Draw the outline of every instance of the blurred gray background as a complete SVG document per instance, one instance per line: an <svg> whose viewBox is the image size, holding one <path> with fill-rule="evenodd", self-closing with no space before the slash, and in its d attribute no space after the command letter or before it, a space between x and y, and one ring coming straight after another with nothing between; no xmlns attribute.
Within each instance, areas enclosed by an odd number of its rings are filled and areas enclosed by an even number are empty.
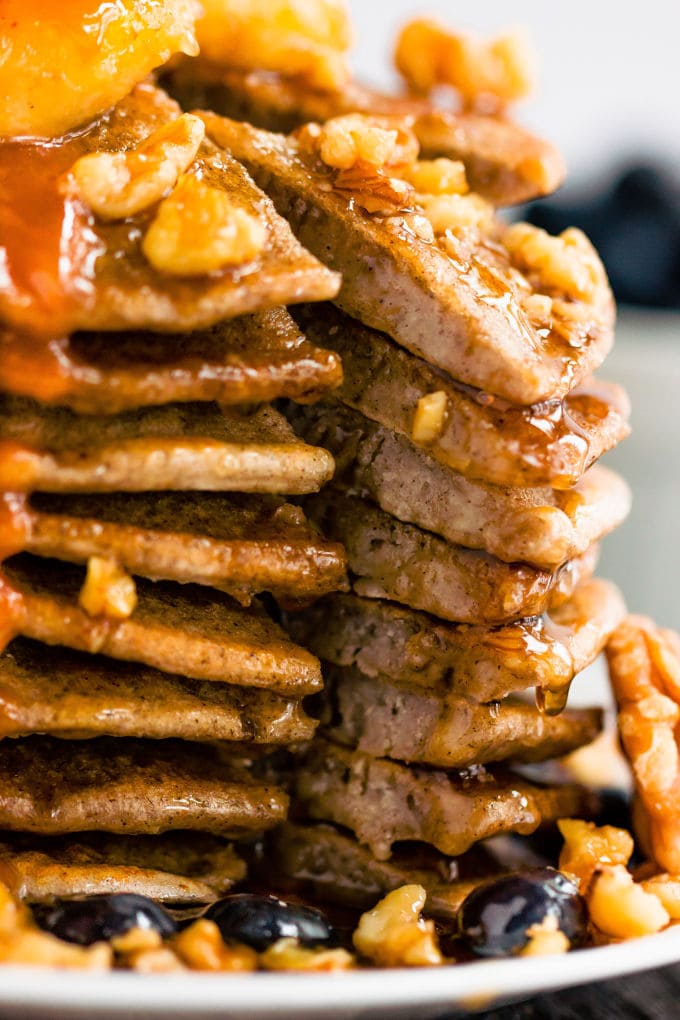
<svg viewBox="0 0 680 1020"><path fill-rule="evenodd" d="M568 4L550 4L542 0L516 0L511 6L501 0L480 0L473 6L439 0L350 0L356 31L355 65L361 79L388 86L396 83L391 61L393 44L399 25L413 14L436 14L456 27L488 34L519 25L527 27L539 54L539 88L537 96L514 108L515 117L558 145L567 157L570 184L563 190L567 203L607 189L622 167L641 161L663 170L669 182L680 183L680 3L649 0L642 4L573 0ZM617 344L600 375L626 385L633 402L633 436L606 460L625 476L634 490L634 510L627 524L605 542L600 573L619 582L633 611L654 615L663 625L680 628L680 312L639 305L620 307ZM671 250L673 233L659 229L678 220L678 191L655 203L656 231L631 230L627 219L614 235L614 255L637 256L641 273L660 256L674 261L674 280L680 269L680 249Z"/></svg>

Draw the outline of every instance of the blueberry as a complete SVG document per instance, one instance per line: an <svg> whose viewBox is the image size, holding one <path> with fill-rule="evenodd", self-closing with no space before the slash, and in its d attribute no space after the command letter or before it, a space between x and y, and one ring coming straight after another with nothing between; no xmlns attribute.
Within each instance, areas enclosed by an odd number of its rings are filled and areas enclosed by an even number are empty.
<svg viewBox="0 0 680 1020"><path fill-rule="evenodd" d="M573 882L556 870L548 867L511 874L481 885L465 899L458 916L459 933L467 946L476 955L490 957L514 955L528 943L527 929L542 922L549 914L557 919L558 926L573 945L581 941L585 935L586 911L584 902Z"/></svg>
<svg viewBox="0 0 680 1020"><path fill-rule="evenodd" d="M134 894L96 895L80 900L61 901L54 905L34 911L38 923L45 929L63 940L81 945L90 945L98 941L107 941L113 937L122 935L134 928L155 930L164 938L175 934L177 927L172 917L160 906L145 896Z"/></svg>
<svg viewBox="0 0 680 1020"><path fill-rule="evenodd" d="M243 893L228 897L212 905L205 916L217 924L225 941L242 942L261 952L281 938L296 938L304 946L331 946L337 944L336 932L323 914L315 909L299 905L289 904L273 896L250 894Z"/></svg>

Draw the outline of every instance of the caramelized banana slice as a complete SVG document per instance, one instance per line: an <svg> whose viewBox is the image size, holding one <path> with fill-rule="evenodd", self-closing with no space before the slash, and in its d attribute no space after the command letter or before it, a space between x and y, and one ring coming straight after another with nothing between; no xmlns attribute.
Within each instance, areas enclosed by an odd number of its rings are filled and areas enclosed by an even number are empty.
<svg viewBox="0 0 680 1020"><path fill-rule="evenodd" d="M680 719L680 638L672 631L660 629L648 618L631 616L616 631L610 641L607 651L611 680L618 707L618 725L624 749L633 770L637 797L637 830L642 843L662 869L675 874L680 873L680 752L676 730Z"/></svg>
<svg viewBox="0 0 680 1020"><path fill-rule="evenodd" d="M195 55L198 49L193 32L195 18L199 9L195 0L119 0L114 4L103 4L98 0L79 0L63 4L48 0L5 0L0 15L0 34L2 38L2 60L0 64L0 88L4 99L0 111L0 136L54 137L64 134L113 106L152 71L178 52Z"/></svg>

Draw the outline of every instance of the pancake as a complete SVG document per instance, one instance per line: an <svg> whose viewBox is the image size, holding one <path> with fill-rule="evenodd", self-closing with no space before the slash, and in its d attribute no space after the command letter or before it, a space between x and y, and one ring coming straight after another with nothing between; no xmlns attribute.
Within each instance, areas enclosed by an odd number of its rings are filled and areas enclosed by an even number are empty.
<svg viewBox="0 0 680 1020"><path fill-rule="evenodd" d="M170 332L202 328L225 319L298 301L328 299L336 294L340 281L297 243L289 227L236 161L207 141L202 144L188 172L228 197L232 205L258 218L266 240L260 254L246 263L195 276L177 276L154 268L142 252L142 242L155 209L110 222L95 218L72 187L63 188L64 177L81 156L95 152L114 153L132 150L157 129L177 119L181 110L163 91L145 82L89 127L64 139L56 146L14 140L3 145L0 161L5 184L0 217L11 217L12 229L2 242L5 269L0 294L0 316L6 325L60 337L76 330L148 329Z"/></svg>
<svg viewBox="0 0 680 1020"><path fill-rule="evenodd" d="M564 697L574 676L594 661L627 613L619 590L609 582L595 578L577 587L570 599L544 617L534 617L498 629L451 624L387 602L347 594L327 596L300 614L286 614L286 625L292 637L329 662L346 667L355 666L368 677L386 677L445 698L449 691L479 704L502 699L511 693L535 687L552 688Z"/></svg>
<svg viewBox="0 0 680 1020"><path fill-rule="evenodd" d="M306 511L324 533L345 545L354 592L372 598L386 598L453 622L495 625L539 614L569 597L579 583L591 576L597 561L598 551L596 546L551 573L520 563L508 564L483 552L449 544L431 533L396 520L372 504L334 489L328 489L306 501Z"/></svg>
<svg viewBox="0 0 680 1020"><path fill-rule="evenodd" d="M450 856L462 854L479 841L503 833L530 834L541 825L562 817L581 817L589 813L591 799L587 791L574 785L544 786L529 782L514 774L489 772L482 766L460 773L410 767L317 740L299 765L295 780L295 802L306 817L334 823L352 831L360 843L367 845L377 860L388 860L394 843L412 840L425 843Z"/></svg>
<svg viewBox="0 0 680 1020"><path fill-rule="evenodd" d="M94 833L68 837L43 837L3 834L0 844L0 880L19 898L33 904L98 895L133 893L171 904L209 903L222 896L245 877L247 867L228 843L205 834L176 832L169 836L110 836Z"/></svg>
<svg viewBox="0 0 680 1020"><path fill-rule="evenodd" d="M333 475L333 458L325 451L300 442L284 418L275 409L265 406L249 416L208 403L167 405L122 413L116 416L80 416L65 408L46 407L30 399L0 395L0 481L9 491L100 492L150 491L168 489L284 493L316 492Z"/></svg>
<svg viewBox="0 0 680 1020"><path fill-rule="evenodd" d="M624 521L630 508L630 491L621 477L596 464L568 491L545 488L502 488L469 479L445 466L404 437L335 402L323 402L305 410L290 406L288 416L298 433L309 442L327 448L337 462L335 484L377 504L389 515L437 534L452 543L483 550L506 562L523 561L544 569L552 569L581 554Z"/></svg>
<svg viewBox="0 0 680 1020"><path fill-rule="evenodd" d="M537 293L525 279L519 291L518 270L503 247L495 243L503 232L498 221L477 242L475 230L462 240L448 230L449 254L429 240L423 240L397 216L372 216L357 207L352 190L333 188L330 167L318 170L318 162L306 155L294 137L286 138L202 112L209 136L240 159L290 222L302 243L344 275L337 303L345 312L392 337L397 343L469 385L525 405L563 396L602 363L613 343L614 304L603 270L592 252L599 280L587 301L571 301L567 318L542 329L532 325L520 302ZM551 296L564 300L567 294L555 290Z"/></svg>
<svg viewBox="0 0 680 1020"><path fill-rule="evenodd" d="M49 645L62 645L93 654L101 653L116 659L142 663L160 670L203 681L222 682L244 687L264 688L295 697L312 693L322 686L320 666L315 656L293 643L255 600L247 610L226 596L204 587L149 582L136 577L137 606L126 620L103 616L91 617L79 604L79 595L86 578L85 570L66 563L23 555L4 563L2 572L14 591L20 594L21 606L15 625L18 633Z"/></svg>
<svg viewBox="0 0 680 1020"><path fill-rule="evenodd" d="M434 459L466 476L503 486L568 488L575 484L591 464L628 435L630 406L622 388L598 379L588 379L563 398L527 408L515 406L456 382L450 376L394 344L387 336L362 325L328 304L297 309L295 315L308 336L316 343L325 343L342 357L344 382L333 398L361 412L364 416L413 441L414 416L420 399L437 391L446 395L446 412L439 430L425 448Z"/></svg>
<svg viewBox="0 0 680 1020"><path fill-rule="evenodd" d="M308 342L285 309L279 308L218 323L209 329L171 335L134 331L112 335L105 333L78 333L59 339L46 340L10 331L0 331L0 386L6 392L34 398L48 404L59 404L81 414L116 414L139 407L180 402L216 401L223 405L250 404L286 397L301 401L312 400L336 386L343 378L338 355Z"/></svg>
<svg viewBox="0 0 680 1020"><path fill-rule="evenodd" d="M267 590L284 601L312 598L345 586L345 557L341 545L327 541L309 526L301 509L275 498L235 494L175 492L171 493L107 494L99 496L70 496L35 494L25 511L26 539L24 549L39 555L84 564L92 555L115 560L128 572L148 578L202 584L222 590L247 606L254 595Z"/></svg>
<svg viewBox="0 0 680 1020"><path fill-rule="evenodd" d="M142 666L55 648L18 638L0 657L0 738L29 736L38 733L73 741L101 736L159 739L180 738L189 741L230 741L259 744L283 745L310 740L316 727L298 702L268 691L251 690L222 683L194 681Z"/></svg>
<svg viewBox="0 0 680 1020"><path fill-rule="evenodd" d="M535 762L562 756L594 740L601 728L601 711L597 709L568 710L556 716L547 716L535 706L512 698L480 705L449 692L443 699L438 693L400 685L385 679L368 678L355 669L328 666L324 673L328 687L322 722L331 739L374 756L455 769L502 761Z"/></svg>
<svg viewBox="0 0 680 1020"><path fill-rule="evenodd" d="M353 112L396 117L410 121L421 146L423 158L445 157L463 161L471 188L496 205L519 204L552 192L562 183L565 163L556 149L507 118L451 111L425 100L385 95L354 82L336 91L322 91L299 79L259 71L246 72L218 67L200 58L181 63L164 81L186 109L201 107L273 131L288 132L309 121L322 121Z"/></svg>
<svg viewBox="0 0 680 1020"><path fill-rule="evenodd" d="M483 853L474 852L462 858L449 858L426 847L397 847L389 860L376 860L367 848L345 833L327 824L304 825L288 822L274 830L267 838L262 870L275 868L278 882L314 899L363 910L373 908L378 900L394 889L414 882L427 890L426 915L454 921L459 908L465 898L479 883L500 871L492 859L486 860Z"/></svg>
<svg viewBox="0 0 680 1020"><path fill-rule="evenodd" d="M174 741L147 741L102 738L76 742L40 737L0 741L0 826L6 830L51 835L96 831L131 835L156 834L178 829L211 833L235 840L266 830L286 818L288 796L276 786L254 781L243 767L230 765L207 748Z"/></svg>

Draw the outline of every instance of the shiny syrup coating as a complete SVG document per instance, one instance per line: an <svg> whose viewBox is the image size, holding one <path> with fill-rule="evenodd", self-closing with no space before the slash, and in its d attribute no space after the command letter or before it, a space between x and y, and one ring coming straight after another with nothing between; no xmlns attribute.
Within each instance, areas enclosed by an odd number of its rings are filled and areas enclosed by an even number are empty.
<svg viewBox="0 0 680 1020"><path fill-rule="evenodd" d="M528 930L536 925L540 925L548 918L555 918L559 929L566 935L572 945L577 945L585 936L587 917L585 904L575 884L564 875L552 868L546 867L510 874L481 885L470 894L464 902L458 916L459 935L468 949L480 957L498 957L515 955L523 949L529 941Z"/></svg>

